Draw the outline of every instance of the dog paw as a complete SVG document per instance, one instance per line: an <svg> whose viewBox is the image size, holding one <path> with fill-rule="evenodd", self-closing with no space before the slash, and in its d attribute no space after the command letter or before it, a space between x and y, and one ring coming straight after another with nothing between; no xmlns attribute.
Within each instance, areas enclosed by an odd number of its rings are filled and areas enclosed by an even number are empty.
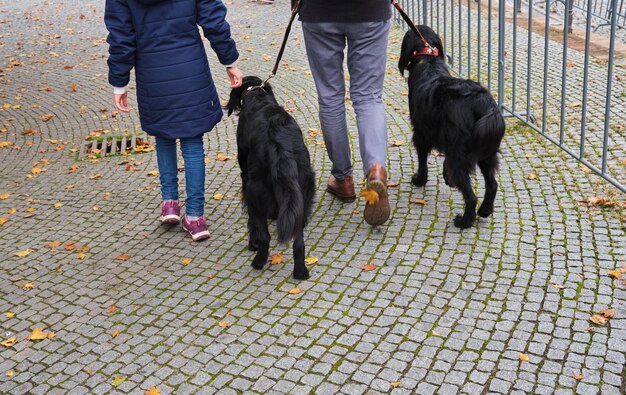
<svg viewBox="0 0 626 395"><path fill-rule="evenodd" d="M294 268L293 277L298 280L306 280L310 278L310 275L308 270L305 266L303 269Z"/></svg>
<svg viewBox="0 0 626 395"><path fill-rule="evenodd" d="M465 218L465 217L461 215L457 215L454 220L454 225L458 228L462 229L466 229L472 226L473 225L474 219L470 217L471 218Z"/></svg>
<svg viewBox="0 0 626 395"><path fill-rule="evenodd" d="M416 174L414 174L411 180L412 184L418 187L422 187L426 185L427 181L427 176L418 176L417 172Z"/></svg>
<svg viewBox="0 0 626 395"><path fill-rule="evenodd" d="M267 259L260 259L263 257L261 257L258 255L256 255L251 265L252 267L257 270L261 270L265 266L266 260Z"/></svg>
<svg viewBox="0 0 626 395"><path fill-rule="evenodd" d="M493 206L485 207L487 206L482 205L481 206L477 212L478 215L484 218L489 217L493 212Z"/></svg>

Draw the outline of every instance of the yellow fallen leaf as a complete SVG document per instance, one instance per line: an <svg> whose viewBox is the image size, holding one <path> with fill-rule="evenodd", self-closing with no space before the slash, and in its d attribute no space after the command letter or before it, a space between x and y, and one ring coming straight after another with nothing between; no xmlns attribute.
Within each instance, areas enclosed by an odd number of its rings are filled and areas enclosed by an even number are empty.
<svg viewBox="0 0 626 395"><path fill-rule="evenodd" d="M94 211L100 211L100 207L98 206L93 206L92 209Z"/></svg>
<svg viewBox="0 0 626 395"><path fill-rule="evenodd" d="M125 261L129 260L131 257L129 255L123 254L124 255L120 255L115 258L116 260Z"/></svg>
<svg viewBox="0 0 626 395"><path fill-rule="evenodd" d="M553 282L552 286L555 288L559 289L563 289L565 288L564 286L559 284L554 284Z"/></svg>
<svg viewBox="0 0 626 395"><path fill-rule="evenodd" d="M227 161L231 159L232 159L232 157L221 153L219 153L216 158L219 161Z"/></svg>
<svg viewBox="0 0 626 395"><path fill-rule="evenodd" d="M519 357L520 361L527 362L529 362L529 356L526 354L520 353Z"/></svg>
<svg viewBox="0 0 626 395"><path fill-rule="evenodd" d="M400 386L400 382L398 381L392 381L394 382L390 382L390 386L393 388L398 388Z"/></svg>
<svg viewBox="0 0 626 395"><path fill-rule="evenodd" d="M8 212L9 215L15 214L17 211L17 209L15 208L11 208Z"/></svg>
<svg viewBox="0 0 626 395"><path fill-rule="evenodd" d="M154 387L150 387L150 389L144 392L144 395L161 395L161 393L159 389L153 386Z"/></svg>
<svg viewBox="0 0 626 395"><path fill-rule="evenodd" d="M534 173L530 173L527 175L527 179L530 180L535 180L537 177L538 176Z"/></svg>
<svg viewBox="0 0 626 395"><path fill-rule="evenodd" d="M187 265L191 263L192 260L189 258L183 258L182 257L181 262L183 265Z"/></svg>
<svg viewBox="0 0 626 395"><path fill-rule="evenodd" d="M283 255L281 254L272 254L271 257L271 265L275 265L279 264L283 262Z"/></svg>
<svg viewBox="0 0 626 395"><path fill-rule="evenodd" d="M77 259L82 260L84 260L86 258L86 254L82 253L80 253L77 255Z"/></svg>
<svg viewBox="0 0 626 395"><path fill-rule="evenodd" d="M88 178L92 180L103 178L102 177L104 176L100 173L98 173L90 177Z"/></svg>
<svg viewBox="0 0 626 395"><path fill-rule="evenodd" d="M0 142L0 148L5 148L13 145L14 143L10 141L6 141L4 142Z"/></svg>
<svg viewBox="0 0 626 395"><path fill-rule="evenodd" d="M6 223L7 221L8 223L8 218L0 218L0 225L2 225Z"/></svg>
<svg viewBox="0 0 626 395"><path fill-rule="evenodd" d="M32 207L30 207L26 209L26 213L27 212L31 213L36 211L36 209Z"/></svg>
<svg viewBox="0 0 626 395"><path fill-rule="evenodd" d="M370 263L361 267L362 270L365 271L370 271L375 270L378 266L374 264Z"/></svg>
<svg viewBox="0 0 626 395"><path fill-rule="evenodd" d="M410 206L411 204L418 205L426 205L428 201L425 199L411 199L409 202Z"/></svg>
<svg viewBox="0 0 626 395"><path fill-rule="evenodd" d="M120 335L120 331L118 330L114 330L111 335L113 336L111 337L116 337Z"/></svg>
<svg viewBox="0 0 626 395"><path fill-rule="evenodd" d="M28 289L32 289L34 287L34 283L30 282L29 282L25 284L24 283L23 289L28 290Z"/></svg>
<svg viewBox="0 0 626 395"><path fill-rule="evenodd" d="M229 325L229 324L228 320L223 320L218 323L218 327L219 326L223 328L228 327Z"/></svg>
<svg viewBox="0 0 626 395"><path fill-rule="evenodd" d="M7 377L13 377L15 373L13 372L15 371L10 370L12 371L7 371L6 374Z"/></svg>
<svg viewBox="0 0 626 395"><path fill-rule="evenodd" d="M44 168L34 167L31 169L31 173L34 174L39 174L44 172L48 170Z"/></svg>
<svg viewBox="0 0 626 395"><path fill-rule="evenodd" d="M574 374L573 377L575 380L579 380L579 381L583 379L585 377L581 374Z"/></svg>
<svg viewBox="0 0 626 395"><path fill-rule="evenodd" d="M590 317L590 321L591 321L596 324L601 325L603 325L607 323L608 321L608 319L602 315L595 314Z"/></svg>
<svg viewBox="0 0 626 395"><path fill-rule="evenodd" d="M373 190L369 189L363 189L360 193L359 197L363 197L365 198L366 204L373 205L379 202L379 196L377 192Z"/></svg>
<svg viewBox="0 0 626 395"><path fill-rule="evenodd" d="M55 209L56 207L57 209L63 207L63 203L59 202L58 202L53 205Z"/></svg>
<svg viewBox="0 0 626 395"><path fill-rule="evenodd" d="M318 262L319 260L320 259L316 256L310 256L306 258L305 259L305 263L308 265L312 265Z"/></svg>
<svg viewBox="0 0 626 395"><path fill-rule="evenodd" d="M126 381L126 378L123 376L115 376L111 383L114 387L116 387L122 384L122 383Z"/></svg>
<svg viewBox="0 0 626 395"><path fill-rule="evenodd" d="M391 145L397 147L397 146L401 146L405 144L406 142L403 140L395 140L391 142Z"/></svg>
<svg viewBox="0 0 626 395"><path fill-rule="evenodd" d="M622 274L623 273L619 270L608 271L608 275L616 279L617 279L621 278Z"/></svg>
<svg viewBox="0 0 626 395"><path fill-rule="evenodd" d="M302 292L303 291L299 288L296 287L288 291L289 294L298 294Z"/></svg>
<svg viewBox="0 0 626 395"><path fill-rule="evenodd" d="M603 309L599 311L601 315L608 319L612 318L615 316L616 310L614 309Z"/></svg>
<svg viewBox="0 0 626 395"><path fill-rule="evenodd" d="M113 305L112 305L108 307L106 311L111 314L116 312L118 310L117 306Z"/></svg>
<svg viewBox="0 0 626 395"><path fill-rule="evenodd" d="M146 174L149 176L158 176L160 174L158 170L154 170L149 172Z"/></svg>
<svg viewBox="0 0 626 395"><path fill-rule="evenodd" d="M91 375L92 373L92 369L90 368L86 368L85 370L88 375Z"/></svg>
<svg viewBox="0 0 626 395"><path fill-rule="evenodd" d="M5 200L9 198L10 196L10 194L8 193L4 193L0 194L0 200Z"/></svg>
<svg viewBox="0 0 626 395"><path fill-rule="evenodd" d="M13 318L15 315L15 313L13 312L6 312L5 315L6 318Z"/></svg>
<svg viewBox="0 0 626 395"><path fill-rule="evenodd" d="M14 255L20 257L24 257L28 256L31 252L31 251L32 250L29 249L25 250L14 253Z"/></svg>
<svg viewBox="0 0 626 395"><path fill-rule="evenodd" d="M224 194L214 194L212 198L215 200L222 200L224 198Z"/></svg>
<svg viewBox="0 0 626 395"><path fill-rule="evenodd" d="M47 338L49 339L53 339L56 335L56 333L54 332L49 332Z"/></svg>
<svg viewBox="0 0 626 395"><path fill-rule="evenodd" d="M7 339L1 342L0 341L0 345L4 346L5 347L13 347L17 342L17 337L11 337Z"/></svg>
<svg viewBox="0 0 626 395"><path fill-rule="evenodd" d="M31 341L47 339L48 338L48 334L44 332L42 328L35 328L31 334L27 337L27 340L31 340Z"/></svg>

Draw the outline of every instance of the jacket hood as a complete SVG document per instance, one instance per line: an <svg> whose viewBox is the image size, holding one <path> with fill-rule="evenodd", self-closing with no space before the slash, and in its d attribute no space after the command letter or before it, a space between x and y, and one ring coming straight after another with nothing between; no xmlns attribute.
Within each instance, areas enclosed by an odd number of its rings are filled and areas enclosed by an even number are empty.
<svg viewBox="0 0 626 395"><path fill-rule="evenodd" d="M155 5L162 2L167 1L165 0L136 0L139 2L145 5Z"/></svg>

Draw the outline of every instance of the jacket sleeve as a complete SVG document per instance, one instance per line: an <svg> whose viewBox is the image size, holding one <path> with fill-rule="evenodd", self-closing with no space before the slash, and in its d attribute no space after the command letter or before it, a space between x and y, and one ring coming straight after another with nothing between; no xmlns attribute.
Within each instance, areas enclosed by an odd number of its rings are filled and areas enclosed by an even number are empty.
<svg viewBox="0 0 626 395"><path fill-rule="evenodd" d="M134 30L131 13L126 0L106 0L105 11L105 24L109 34L106 41L109 45L109 57L107 62L109 67L109 83L115 87L123 87L127 85L130 79L130 72L135 64L136 43Z"/></svg>
<svg viewBox="0 0 626 395"><path fill-rule="evenodd" d="M227 11L226 7L221 0L197 0L197 24L202 28L204 35L209 41L213 50L217 55L220 62L224 65L232 64L238 59L239 55L234 41L231 36L230 27L225 18Z"/></svg>

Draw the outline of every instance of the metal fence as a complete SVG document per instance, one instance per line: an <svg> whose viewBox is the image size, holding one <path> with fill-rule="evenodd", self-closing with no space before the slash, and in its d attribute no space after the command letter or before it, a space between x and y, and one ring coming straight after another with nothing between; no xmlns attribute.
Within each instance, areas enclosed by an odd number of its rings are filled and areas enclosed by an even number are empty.
<svg viewBox="0 0 626 395"><path fill-rule="evenodd" d="M531 0L521 9L517 1L508 4L505 0L399 0L400 4L416 23L430 25L442 38L448 62L455 73L462 77L477 80L487 87L496 98L504 114L518 119L582 163L583 170L597 173L622 191L626 192L626 69L618 60L626 54L623 44L616 41L618 13L611 13L610 36L600 44L592 34L591 18L587 18L583 33L576 38L570 36L562 22L553 21L549 13L539 14ZM612 9L620 9L624 0L608 0ZM587 11L590 16L593 3L587 2ZM396 20L403 23L399 15Z"/></svg>

